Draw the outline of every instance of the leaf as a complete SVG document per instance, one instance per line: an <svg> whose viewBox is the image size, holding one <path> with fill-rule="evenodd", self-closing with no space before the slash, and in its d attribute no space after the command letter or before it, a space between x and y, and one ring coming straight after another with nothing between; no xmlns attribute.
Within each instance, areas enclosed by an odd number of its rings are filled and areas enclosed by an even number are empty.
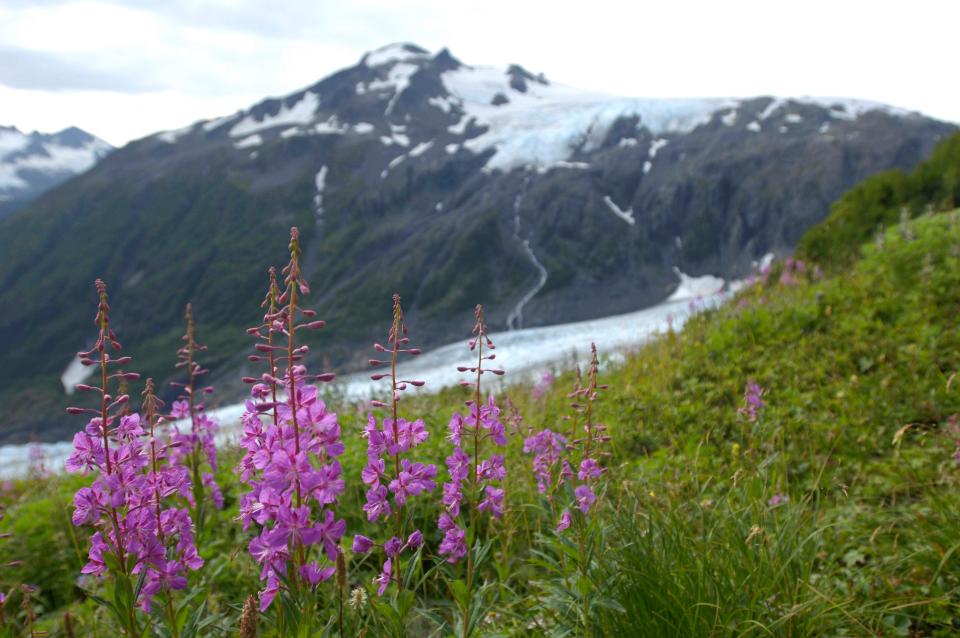
<svg viewBox="0 0 960 638"><path fill-rule="evenodd" d="M402 620L406 618L415 601L415 595L413 591L407 589L397 593L396 606L399 617Z"/></svg>
<svg viewBox="0 0 960 638"><path fill-rule="evenodd" d="M470 600L470 596L466 585L463 580L458 579L449 583L451 593L461 610L466 610L469 608Z"/></svg>

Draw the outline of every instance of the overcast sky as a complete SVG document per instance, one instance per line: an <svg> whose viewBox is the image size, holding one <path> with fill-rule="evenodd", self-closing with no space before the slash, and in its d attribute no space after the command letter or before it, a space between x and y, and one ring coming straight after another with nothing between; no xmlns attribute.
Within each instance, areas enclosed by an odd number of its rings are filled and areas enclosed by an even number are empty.
<svg viewBox="0 0 960 638"><path fill-rule="evenodd" d="M239 110L267 96L284 95L358 61L364 52L392 42L412 42L433 51L446 46L464 63L501 65L516 62L559 83L621 95L649 97L734 97L759 95L852 97L882 101L960 123L956 68L960 3L956 0L810 0L798 1L592 0L575 2L526 0L457 2L453 0L236 0L191 1L187 0L0 0L0 125L14 125L23 130L54 131L75 124L117 145L162 130Z"/></svg>

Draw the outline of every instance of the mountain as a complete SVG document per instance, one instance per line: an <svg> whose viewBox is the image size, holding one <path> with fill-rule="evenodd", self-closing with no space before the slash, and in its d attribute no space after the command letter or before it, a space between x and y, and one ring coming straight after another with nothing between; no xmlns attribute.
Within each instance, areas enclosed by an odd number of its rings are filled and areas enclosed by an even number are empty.
<svg viewBox="0 0 960 638"><path fill-rule="evenodd" d="M19 210L41 194L57 186L70 178L87 170L113 149L109 144L78 128L71 127L54 134L34 132L26 134L13 127L0 126L0 218Z"/></svg>
<svg viewBox="0 0 960 638"><path fill-rule="evenodd" d="M112 153L88 172L41 197L18 214L0 221L0 398L9 407L0 414L0 440L61 439L75 427L57 416L65 401L61 379L74 351L90 343L95 276L111 285L112 318L138 369L162 381L171 379L185 304L191 300L223 397L238 394L247 338L243 329L257 321L268 265L284 263L289 226L302 230L306 274L314 292L308 301L329 324L311 345L339 372L362 368L372 340L386 334L391 292L400 292L416 342L430 347L468 335L474 303L484 303L492 328L544 325L627 312L659 302L678 286L676 269L689 275L744 276L766 253L788 254L806 229L827 216L831 202L860 180L881 170L912 167L957 127L893 107L855 100L808 98L657 100L609 96L563 87L515 65L502 69L464 65L445 49L434 54L412 45L394 45L369 53L358 63L287 97L267 99L242 112L144 138Z"/></svg>

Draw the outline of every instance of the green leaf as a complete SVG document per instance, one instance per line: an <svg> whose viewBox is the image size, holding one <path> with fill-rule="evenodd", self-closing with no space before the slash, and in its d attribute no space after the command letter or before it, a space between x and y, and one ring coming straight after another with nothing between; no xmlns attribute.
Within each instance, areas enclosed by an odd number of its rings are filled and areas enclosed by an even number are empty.
<svg viewBox="0 0 960 638"><path fill-rule="evenodd" d="M468 610L470 603L470 595L464 581L458 579L449 583L452 594L459 607L463 610Z"/></svg>

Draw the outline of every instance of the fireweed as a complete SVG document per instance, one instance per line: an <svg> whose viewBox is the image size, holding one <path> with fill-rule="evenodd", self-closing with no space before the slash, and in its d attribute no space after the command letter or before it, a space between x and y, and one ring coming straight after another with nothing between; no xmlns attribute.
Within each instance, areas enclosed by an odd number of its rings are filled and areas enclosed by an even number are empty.
<svg viewBox="0 0 960 638"><path fill-rule="evenodd" d="M8 599L8 593L1 589L0 590L0 630L6 630L8 626L6 620L4 609L6 603ZM4 533L0 535L0 541L5 541L9 539L11 535ZM0 520L3 520L5 514L3 505L0 505ZM17 564L11 565L2 564L4 565L0 565L0 569L17 566L15 565Z"/></svg>
<svg viewBox="0 0 960 638"><path fill-rule="evenodd" d="M544 372L537 384L531 389L531 397L536 400L542 399L547 393L553 385L555 378L553 372L548 370L549 371Z"/></svg>
<svg viewBox="0 0 960 638"><path fill-rule="evenodd" d="M489 439L497 446L503 447L507 445L506 430L500 419L500 411L491 392L486 402L482 401L482 375L488 372L502 377L504 370L499 368L485 368L484 363L495 359L495 353L484 354L484 346L490 352L496 348L488 335L481 304L476 306L476 320L469 346L470 352L476 352L476 364L471 366L458 366L458 371L477 375L474 381L460 381L461 385L474 387L474 398L466 402L469 411L466 417L455 411L448 425L449 433L448 437L454 446L454 452L445 459L450 480L444 484L442 498L443 510L436 525L445 534L437 552L452 564L467 558L466 581L454 581L451 587L462 613L462 636L466 638L471 632L480 614L471 614L476 605L472 599L478 558L473 550L478 537L479 515L485 512L496 518L502 517L504 504L504 489L500 486L506 475L503 454L493 454L481 460L482 445ZM469 512L464 516L465 507Z"/></svg>
<svg viewBox="0 0 960 638"><path fill-rule="evenodd" d="M765 406L765 403L762 398L766 391L755 382L751 380L746 384L742 403L737 412L751 423L756 422Z"/></svg>
<svg viewBox="0 0 960 638"><path fill-rule="evenodd" d="M572 451L571 460L577 470L576 478L578 483L574 489L575 505L583 515L587 516L597 499L595 484L605 471L600 464L601 457L607 455L602 446L609 441L605 425L596 421L594 413L594 404L598 397L598 392L607 389L607 385L598 383L599 363L596 345L591 343L591 360L587 375L587 385L576 389L572 394L574 401L572 407L575 413L583 416L582 432L576 432L577 418L572 419L573 426L570 441ZM569 525L569 511L561 515L560 525ZM569 468L564 468L565 472L569 472Z"/></svg>
<svg viewBox="0 0 960 638"><path fill-rule="evenodd" d="M372 374L372 380L389 379L391 384L391 400L389 405L374 400L373 407L388 408L390 415L383 418L379 427L374 414L369 414L364 436L367 440L367 463L362 472L362 480L367 485L366 502L363 508L370 522L393 515L393 535L381 544L361 535L354 536L353 551L359 554L367 553L375 546L382 548L386 556L381 573L373 580L381 597L393 581L400 591L403 587L401 563L403 552L416 552L424 542L421 530L413 529L408 536L405 529L405 512L410 498L435 491L436 465L417 462L403 457L429 438L422 418L412 421L399 417L398 410L401 393L410 386L419 387L424 385L423 381L397 378L397 366L400 355L415 356L421 354L419 349L409 347L408 329L404 317L399 295L393 294L393 321L388 334L387 347L379 343L373 345L378 353L390 353L389 361L372 359L368 362L373 366L390 365L390 372Z"/></svg>
<svg viewBox="0 0 960 638"><path fill-rule="evenodd" d="M244 428L241 445L246 451L239 468L242 478L252 489L240 499L240 517L246 530L253 522L260 526L260 534L249 543L249 551L261 567L260 579L266 583L259 596L261 612L266 610L282 590L286 593L277 624L280 635L297 632L296 624L313 622L317 603L316 586L334 576L339 542L345 531L345 520L337 520L333 508L345 487L338 458L344 450L336 414L327 411L316 386L309 381L333 381L333 374L309 375L302 361L309 348L296 342L297 331L323 328L325 322L314 319L316 312L301 307L297 299L310 291L300 269L301 250L297 228L291 228L290 261L283 270L283 291L277 283L275 271L271 271L270 287L263 305L266 311L263 323L247 331L258 340L251 361L268 363L268 370L258 379L247 377L243 381L254 384L242 420ZM315 547L331 564L323 567L312 555ZM280 376L279 365L287 366ZM298 325L298 318L310 319Z"/></svg>
<svg viewBox="0 0 960 638"><path fill-rule="evenodd" d="M177 636L177 623L171 607L172 591L186 588L188 572L204 565L194 546L193 522L187 510L164 506L163 500L177 493L187 494L189 477L182 468L164 463L168 451L159 442L155 430L158 402L153 396L152 382L147 383L144 405L145 418L127 409L129 395L110 395L109 383L137 380L138 374L120 370L132 360L127 356L111 358L108 348L119 354L121 346L109 324L109 307L106 285L99 279L96 284L99 300L95 322L98 327L98 339L91 350L77 354L84 366L100 365L100 385L77 384L76 389L99 395L99 408L68 407L69 414L92 414L85 428L74 436L72 452L66 462L66 470L85 474L92 469L97 475L91 486L82 488L74 496L73 524L94 526L87 563L81 572L95 577L113 576L114 603L103 602L113 613L126 635L139 637L143 632L135 607L150 612L155 597L162 592L169 612L170 633Z"/></svg>
<svg viewBox="0 0 960 638"><path fill-rule="evenodd" d="M592 514L602 489L599 482L605 471L601 464L602 457L607 455L602 446L609 441L605 426L595 420L594 404L599 397L599 391L608 387L598 382L599 362L595 344L591 344L592 354L585 385L578 368L573 390L568 396L572 401L568 436L546 429L526 438L523 452L533 455L533 472L540 494L546 498L548 515L556 521L554 537L544 537L544 543L553 549L552 554L542 553L543 560L558 576L558 585L546 593L546 607L567 610L577 634L591 635L590 620L598 594L593 574L596 552L603 547L603 528ZM567 531L572 528L575 539L567 540Z"/></svg>
<svg viewBox="0 0 960 638"><path fill-rule="evenodd" d="M177 352L178 361L175 368L185 369L187 377L185 382L171 382L172 386L180 389L180 394L171 406L170 419L190 421L190 432L181 432L177 424L172 425L172 442L170 464L183 466L189 470L191 485L187 498L193 510L194 518L201 532L206 517L204 506L209 490L209 498L217 509L223 509L223 495L212 474L217 471L217 452L215 444L215 436L218 426L215 420L207 415L202 397L213 392L213 387L209 386L197 389L197 379L209 372L197 362L198 353L205 352L207 347L196 341L192 305L188 303L185 310L186 331L182 338L185 343Z"/></svg>

